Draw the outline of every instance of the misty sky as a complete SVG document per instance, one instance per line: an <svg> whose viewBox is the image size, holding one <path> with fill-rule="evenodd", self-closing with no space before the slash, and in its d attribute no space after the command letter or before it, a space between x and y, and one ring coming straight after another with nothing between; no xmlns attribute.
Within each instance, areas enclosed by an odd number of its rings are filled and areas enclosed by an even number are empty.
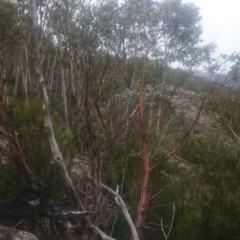
<svg viewBox="0 0 240 240"><path fill-rule="evenodd" d="M240 52L240 0L183 0L183 3L191 2L200 8L200 14L202 18L201 22L203 27L203 31L202 38L206 44L214 42L218 46L216 51L217 55L222 54L230 54L234 51Z"/></svg>

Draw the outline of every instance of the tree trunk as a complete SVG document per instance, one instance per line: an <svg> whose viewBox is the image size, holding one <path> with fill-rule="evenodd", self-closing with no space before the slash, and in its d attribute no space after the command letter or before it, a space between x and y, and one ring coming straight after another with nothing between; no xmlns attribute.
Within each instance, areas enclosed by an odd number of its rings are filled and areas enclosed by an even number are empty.
<svg viewBox="0 0 240 240"><path fill-rule="evenodd" d="M102 160L99 155L99 152L97 148L96 138L95 133L93 127L90 111L89 96L88 97L89 91L89 82L87 82L86 87L85 103L86 119L88 129L89 139L91 147L92 153L92 158L91 175L93 184L94 204L94 210L96 213L94 220L94 225L98 227L99 225L99 216L100 218L99 211L99 207L101 195L101 188L100 190L101 182L101 160Z"/></svg>
<svg viewBox="0 0 240 240"><path fill-rule="evenodd" d="M70 129L68 117L68 110L67 101L66 90L65 75L63 61L64 56L63 55L62 40L60 35L59 34L58 39L59 48L61 63L61 82L62 96L64 108L64 113L66 128L67 129L69 130Z"/></svg>
<svg viewBox="0 0 240 240"><path fill-rule="evenodd" d="M53 85L53 81L55 68L57 56L57 50L56 53L54 57L54 59L51 70L49 82L50 82L49 85L49 89L51 92Z"/></svg>
<svg viewBox="0 0 240 240"><path fill-rule="evenodd" d="M54 135L53 129L49 106L49 100L46 87L45 81L43 77L42 67L43 57L40 52L41 46L38 40L37 25L37 17L36 4L36 0L31 0L30 2L32 25L32 35L34 47L35 57L35 67L37 74L37 79L40 92L40 95L42 103L42 107L45 120L45 125L47 133L48 133L51 150L53 157L54 162L61 176L66 190L69 195L72 199L76 207L80 210L84 210L83 205L73 185L66 168L63 158L62 153L61 153L55 138L55 133Z"/></svg>
<svg viewBox="0 0 240 240"><path fill-rule="evenodd" d="M19 78L22 66L22 62L20 58L21 53L21 49L20 47L20 51L16 53L15 54L14 69L15 81L14 85L13 96L16 97L19 83Z"/></svg>
<svg viewBox="0 0 240 240"><path fill-rule="evenodd" d="M145 103L144 105L145 97L145 79L146 63L149 50L150 52L150 47L146 52L144 57L144 61L142 73L141 87L140 94L140 121L141 139L142 143L143 161L144 162L142 178L141 184L141 188L139 204L138 208L137 219L135 225L135 226L137 230L138 236L140 236L142 228L144 225L147 206L148 198L149 179L150 169L150 161L148 148L146 136L145 117L144 115L145 113Z"/></svg>
<svg viewBox="0 0 240 240"><path fill-rule="evenodd" d="M24 46L25 58L26 78L26 82L25 91L27 100L28 102L28 83L30 87L31 85L31 77L29 63L28 50L26 44Z"/></svg>
<svg viewBox="0 0 240 240"><path fill-rule="evenodd" d="M162 100L164 87L166 78L167 62L167 55L166 57L167 51L167 45L166 40L165 38L164 48L164 52L165 56L164 57L163 70L163 74L161 86L160 93L160 101L163 101ZM156 131L159 135L160 131L160 125L161 119L162 107L161 102L159 104L157 119L157 131Z"/></svg>

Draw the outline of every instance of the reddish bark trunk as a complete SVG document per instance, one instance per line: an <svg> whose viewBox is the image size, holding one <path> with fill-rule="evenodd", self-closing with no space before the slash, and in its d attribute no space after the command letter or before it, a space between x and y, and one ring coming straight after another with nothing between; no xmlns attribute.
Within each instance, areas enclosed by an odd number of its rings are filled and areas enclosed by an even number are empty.
<svg viewBox="0 0 240 240"><path fill-rule="evenodd" d="M146 207L147 209L148 193L149 178L150 170L150 161L148 148L147 144L146 133L144 110L145 106L144 107L145 89L145 78L146 64L148 53L151 49L148 49L145 54L142 74L142 78L140 96L140 124L141 134L142 146L143 158L144 166L142 178L141 183L141 189L139 205L138 210L137 219L135 225L138 235L140 235L143 226L145 221Z"/></svg>

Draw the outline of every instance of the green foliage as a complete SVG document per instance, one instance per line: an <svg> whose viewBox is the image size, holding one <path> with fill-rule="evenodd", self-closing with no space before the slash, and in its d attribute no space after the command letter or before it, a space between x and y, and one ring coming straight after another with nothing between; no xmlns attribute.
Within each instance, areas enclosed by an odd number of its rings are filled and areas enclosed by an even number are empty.
<svg viewBox="0 0 240 240"><path fill-rule="evenodd" d="M22 16L18 13L17 5L13 4L8 1L1 1L0 4L0 46L5 43L7 43L5 47L9 46L7 44L12 47L15 45L19 45L19 43L23 42L24 38L26 38L26 29L24 28Z"/></svg>
<svg viewBox="0 0 240 240"><path fill-rule="evenodd" d="M229 125L237 135L238 134L240 133L239 123L240 119L239 111L240 113L240 96L236 95L227 94L223 92L218 92L220 93L215 94L213 98L210 100L208 105L207 110L214 113L215 117L216 125L222 125L225 129L227 134L228 133L231 137L232 133L227 125Z"/></svg>
<svg viewBox="0 0 240 240"><path fill-rule="evenodd" d="M52 158L50 148L48 137L45 130L44 125L44 119L40 102L34 98L27 102L16 102L12 103L8 108L9 114L14 126L14 128L18 130L18 139L20 143L23 148L24 153L26 154L27 160L36 175L49 187L54 198L60 200L64 200L65 196L64 190L60 178L59 180L59 175L56 171L51 159ZM65 131L61 126L61 119L58 118L59 114L55 113L53 119L56 131L56 136L62 151L65 157L72 157L76 154L77 150L74 142L74 138L73 134L69 131ZM6 171L6 181L12 173L10 170L12 170L14 174L17 171L11 169L8 170L10 171ZM5 192L4 188L2 192ZM9 168L11 165L6 167Z"/></svg>
<svg viewBox="0 0 240 240"><path fill-rule="evenodd" d="M114 230L113 235L112 237L116 239L127 239L129 235L130 231L129 230L128 231L129 227L124 216L122 215L124 214L119 214L117 220L116 219L116 224ZM108 227L110 231L112 225L114 222L114 218L112 218L111 220L110 218L110 223Z"/></svg>
<svg viewBox="0 0 240 240"><path fill-rule="evenodd" d="M4 199L10 199L14 197L21 187L23 182L23 180L18 168L17 167L14 161L11 158L11 161L5 165L0 165L0 180L1 184L0 191L1 200Z"/></svg>
<svg viewBox="0 0 240 240"><path fill-rule="evenodd" d="M185 239L192 235L191 239L239 239L239 230L236 226L240 224L239 219L240 209L239 192L238 190L240 181L239 174L239 159L238 152L234 143L229 144L229 138L220 133L215 133L207 137L203 135L189 141L181 153L190 159L194 162L201 163L202 167L199 176L199 187L192 192L192 197L185 203L181 206L180 214L181 216L178 222L179 233L175 239ZM190 232L185 230L190 230Z"/></svg>

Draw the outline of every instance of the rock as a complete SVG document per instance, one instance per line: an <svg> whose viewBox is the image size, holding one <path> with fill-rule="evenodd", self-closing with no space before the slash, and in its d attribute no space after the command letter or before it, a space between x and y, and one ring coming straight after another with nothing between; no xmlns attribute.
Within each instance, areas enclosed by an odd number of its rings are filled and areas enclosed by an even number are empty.
<svg viewBox="0 0 240 240"><path fill-rule="evenodd" d="M0 167L2 164L2 166L7 164L9 162L9 158L15 157L13 156L15 155L11 152L8 139L6 135L5 129L0 124Z"/></svg>
<svg viewBox="0 0 240 240"><path fill-rule="evenodd" d="M0 226L0 240L38 240L38 238L34 235L28 232L19 230L17 229L8 227Z"/></svg>
<svg viewBox="0 0 240 240"><path fill-rule="evenodd" d="M70 175L73 180L79 180L79 179L83 180L87 179L89 174L90 174L90 169L91 159L89 157L80 155L81 154L78 154L73 158L71 170L70 173Z"/></svg>

